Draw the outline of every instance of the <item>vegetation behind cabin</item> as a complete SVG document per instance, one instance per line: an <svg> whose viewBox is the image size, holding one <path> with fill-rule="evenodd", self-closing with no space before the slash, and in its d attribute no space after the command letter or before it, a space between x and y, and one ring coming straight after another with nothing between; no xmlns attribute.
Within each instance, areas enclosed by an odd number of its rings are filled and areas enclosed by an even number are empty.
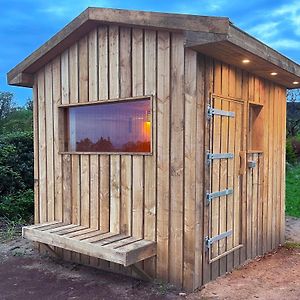
<svg viewBox="0 0 300 300"><path fill-rule="evenodd" d="M1 224L22 223L28 222L32 219L33 211L33 148L32 101L29 99L24 107L17 107L13 101L13 94L6 92L0 92L0 218Z"/></svg>

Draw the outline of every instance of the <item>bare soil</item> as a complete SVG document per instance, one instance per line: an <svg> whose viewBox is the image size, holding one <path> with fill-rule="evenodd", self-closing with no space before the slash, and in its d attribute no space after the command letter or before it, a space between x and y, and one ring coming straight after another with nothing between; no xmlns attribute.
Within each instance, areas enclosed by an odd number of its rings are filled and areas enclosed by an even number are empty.
<svg viewBox="0 0 300 300"><path fill-rule="evenodd" d="M0 242L0 299L7 300L30 299L86 299L90 300L97 299L201 299L270 299L274 300L279 299L293 300L300 299L300 248L295 244L291 247L281 247L276 251L249 263L241 268L214 281L209 283L199 291L185 295L171 286L157 283L147 283L123 276L114 274L83 266L67 263L48 257L42 256L33 248L31 243L18 237L10 241ZM287 221L287 240L296 243L300 243L300 219L290 218Z"/></svg>

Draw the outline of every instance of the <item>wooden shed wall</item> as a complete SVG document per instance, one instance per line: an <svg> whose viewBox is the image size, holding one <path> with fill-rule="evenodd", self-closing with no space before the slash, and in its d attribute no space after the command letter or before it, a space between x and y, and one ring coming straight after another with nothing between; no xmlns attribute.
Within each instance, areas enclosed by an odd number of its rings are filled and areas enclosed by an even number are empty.
<svg viewBox="0 0 300 300"><path fill-rule="evenodd" d="M285 240L285 166L286 106L286 89L271 82L260 78L222 62L199 56L197 74L198 86L202 80L204 63L205 67L205 97L203 101L208 101L210 93L228 99L245 102L245 108L244 115L245 121L241 126L245 127L245 135L242 144L247 153L247 161L252 160L256 162L258 167L246 170L245 174L240 178L242 191L241 200L241 236L242 248L209 265L207 255L203 255L203 259L196 267L195 274L202 273L203 277L197 276L195 285L199 286L241 264L246 260L253 258L275 248ZM263 117L260 123L260 141L262 151L252 151L250 143L249 108L250 103L262 104ZM208 229L209 211L206 207L199 204L197 214L199 216L200 226L196 225L196 237L202 237L209 236ZM206 136L205 141L207 150L209 149L208 134L208 123L206 123ZM210 180L207 176L208 170L206 170L205 190L209 190ZM196 250L200 255L196 254L196 259L206 250L202 248L203 243ZM221 224L222 220L218 220L217 226ZM200 151L198 156L203 155Z"/></svg>
<svg viewBox="0 0 300 300"><path fill-rule="evenodd" d="M35 77L34 95L35 109L35 176L36 180L35 197L36 205L35 222L59 220L106 230L119 231L137 237L157 241L157 257L140 264L148 273L181 286L185 280L185 287L192 283L195 254L195 225L196 129L196 52L184 48L184 34L120 27L111 25L98 27L40 70ZM125 97L149 95L155 95L153 102L153 156L131 155L59 154L60 134L63 129L57 105ZM103 262L63 250L64 258L109 268L115 271L120 271L120 267L107 262ZM188 93L184 97L184 89Z"/></svg>
<svg viewBox="0 0 300 300"><path fill-rule="evenodd" d="M139 265L152 275L188 289L195 288L249 258L273 248L283 239L284 221L284 179L285 89L224 64L212 60L184 47L184 34L113 26L99 26L44 67L36 74L34 87L35 171L35 223L60 220L104 230L119 231L141 238L157 241L157 256ZM244 247L230 257L209 266L204 252L204 238L206 234L208 213L203 201L207 182L204 158L208 143L207 126L205 119L207 101L211 92L252 101L263 102L265 111L264 161L263 178L263 197L254 199L243 198L243 213ZM153 156L132 155L59 154L62 125L57 105L125 97L154 94L153 135ZM56 249L64 258L116 271L131 274L132 270L124 270L120 266L60 249ZM255 229L250 228L253 218L258 225ZM222 85L221 91L216 90ZM243 184L247 186L245 178Z"/></svg>

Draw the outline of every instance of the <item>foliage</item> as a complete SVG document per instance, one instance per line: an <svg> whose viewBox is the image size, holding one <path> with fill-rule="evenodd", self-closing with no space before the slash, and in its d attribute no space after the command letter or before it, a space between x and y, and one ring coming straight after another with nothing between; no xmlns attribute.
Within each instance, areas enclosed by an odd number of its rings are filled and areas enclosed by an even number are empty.
<svg viewBox="0 0 300 300"><path fill-rule="evenodd" d="M32 111L25 109L19 109L12 112L4 119L0 120L0 134L4 134L19 131L32 131L33 124L33 120Z"/></svg>
<svg viewBox="0 0 300 300"><path fill-rule="evenodd" d="M11 112L15 110L15 105L13 101L13 94L8 92L1 92L0 90L0 120L1 120L7 117Z"/></svg>
<svg viewBox="0 0 300 300"><path fill-rule="evenodd" d="M292 140L292 138L287 138L286 143L286 161L291 164L294 164L296 162L297 158L295 151L293 147Z"/></svg>
<svg viewBox="0 0 300 300"><path fill-rule="evenodd" d="M295 136L300 133L300 89L294 89L292 90L288 90L287 93L287 102L288 100L287 107L287 137L291 137Z"/></svg>
<svg viewBox="0 0 300 300"><path fill-rule="evenodd" d="M286 182L286 214L289 216L300 217L300 183L299 185L300 179L300 164L296 164L298 165L291 165L287 167Z"/></svg>
<svg viewBox="0 0 300 300"><path fill-rule="evenodd" d="M6 219L13 223L19 220L29 220L33 213L33 148L32 115L32 102L28 100L25 107L16 107L13 101L13 94L6 92L0 92L0 220ZM9 227L13 229L13 225Z"/></svg>
<svg viewBox="0 0 300 300"><path fill-rule="evenodd" d="M0 195L7 195L18 192L17 191L26 189L33 188L33 132L18 132L12 133L5 135L0 135Z"/></svg>
<svg viewBox="0 0 300 300"><path fill-rule="evenodd" d="M14 221L22 219L23 220L28 221L31 219L33 212L33 191L32 189L28 189L28 190L9 195L7 195L1 198L0 207L0 216L5 217L9 220Z"/></svg>

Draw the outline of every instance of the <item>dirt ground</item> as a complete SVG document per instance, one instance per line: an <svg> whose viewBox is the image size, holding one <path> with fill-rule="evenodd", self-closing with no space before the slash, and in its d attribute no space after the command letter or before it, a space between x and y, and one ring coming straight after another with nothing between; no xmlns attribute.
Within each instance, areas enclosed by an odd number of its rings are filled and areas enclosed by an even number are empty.
<svg viewBox="0 0 300 300"><path fill-rule="evenodd" d="M202 290L188 294L182 294L171 286L155 283L146 283L123 276L117 275L86 267L55 260L49 257L42 257L34 250L30 242L20 238L16 238L12 241L0 243L0 299L6 300L15 299L37 300L58 299L186 299L192 300L197 299L268 299L273 300L280 299L293 300L300 299L300 248L294 247L282 247L277 251L249 263L243 267L206 285ZM287 239L296 243L300 243L300 219L287 218Z"/></svg>

